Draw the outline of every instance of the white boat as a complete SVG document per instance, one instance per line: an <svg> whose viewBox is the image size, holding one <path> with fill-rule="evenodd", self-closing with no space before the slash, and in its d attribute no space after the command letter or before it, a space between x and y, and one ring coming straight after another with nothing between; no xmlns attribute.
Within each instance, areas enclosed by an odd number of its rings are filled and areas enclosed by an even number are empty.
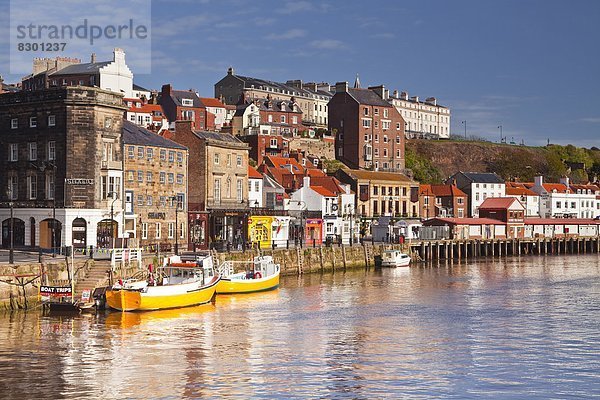
<svg viewBox="0 0 600 400"><path fill-rule="evenodd" d="M403 253L399 250L383 250L381 258L381 267L408 267L412 258L407 254Z"/></svg>

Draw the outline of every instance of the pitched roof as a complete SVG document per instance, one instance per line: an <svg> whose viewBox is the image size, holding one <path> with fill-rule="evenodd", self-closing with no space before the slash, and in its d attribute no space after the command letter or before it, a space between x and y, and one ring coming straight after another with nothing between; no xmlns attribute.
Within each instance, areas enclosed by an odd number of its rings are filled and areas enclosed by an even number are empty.
<svg viewBox="0 0 600 400"><path fill-rule="evenodd" d="M263 179L263 175L259 172L253 167L252 166L248 166L248 178L251 179Z"/></svg>
<svg viewBox="0 0 600 400"><path fill-rule="evenodd" d="M489 173L469 172L460 172L466 177L473 182L478 183L505 183L504 180L494 173Z"/></svg>
<svg viewBox="0 0 600 400"><path fill-rule="evenodd" d="M419 187L419 195L428 196L434 196L434 194L432 190L432 185L430 184L420 184Z"/></svg>
<svg viewBox="0 0 600 400"><path fill-rule="evenodd" d="M200 138L214 141L218 141L236 144L242 145L246 145L246 144L233 135L227 133L223 133L203 131L192 131L196 136Z"/></svg>
<svg viewBox="0 0 600 400"><path fill-rule="evenodd" d="M183 106L182 101L184 99L192 100L194 105L190 107L199 108L203 108L204 106L202 102L196 93L192 91L176 90L171 90L171 95L170 96L177 106L189 107L191 106Z"/></svg>
<svg viewBox="0 0 600 400"><path fill-rule="evenodd" d="M331 98L333 94L321 90L315 91L304 88L300 88L282 83L238 75L232 75L244 82L244 88L253 88L265 90L269 87L275 93L280 93L295 96L301 96L308 97L319 96L327 98Z"/></svg>
<svg viewBox="0 0 600 400"><path fill-rule="evenodd" d="M199 98L206 107L225 108L225 106L219 99L213 98Z"/></svg>
<svg viewBox="0 0 600 400"><path fill-rule="evenodd" d="M337 197L337 194L321 186L310 185L310 189L325 197Z"/></svg>
<svg viewBox="0 0 600 400"><path fill-rule="evenodd" d="M335 193L337 195L342 194L346 194L345 190L340 186L340 183L335 177L323 175L324 176L317 176L311 177L310 184L311 182L311 186L319 186L323 187L331 192Z"/></svg>
<svg viewBox="0 0 600 400"><path fill-rule="evenodd" d="M570 190L569 189L566 185L562 184L548 183L544 183L546 184L542 184L543 188L548 192L550 193L555 191L561 193L566 193Z"/></svg>
<svg viewBox="0 0 600 400"><path fill-rule="evenodd" d="M187 147L181 145L164 137L163 137L152 132L127 120L123 120L123 140L124 144L142 145L187 150Z"/></svg>
<svg viewBox="0 0 600 400"><path fill-rule="evenodd" d="M392 107L392 105L384 100L376 93L372 90L368 89L358 89L348 88L348 94L355 99L358 103L362 104L378 106L387 107Z"/></svg>
<svg viewBox="0 0 600 400"><path fill-rule="evenodd" d="M133 90L138 91L143 91L150 92L150 90L140 86L134 83L133 86Z"/></svg>
<svg viewBox="0 0 600 400"><path fill-rule="evenodd" d="M446 184L431 184L431 190L435 196L444 197L454 196L457 197L464 197L468 196L454 185Z"/></svg>
<svg viewBox="0 0 600 400"><path fill-rule="evenodd" d="M269 156L271 155L263 157L265 158L263 159L277 169L289 171L293 174L304 174L305 168L296 160L292 158L283 157L275 156Z"/></svg>
<svg viewBox="0 0 600 400"><path fill-rule="evenodd" d="M506 195L519 196L538 196L538 194L529 189L523 185L522 187L518 186L508 186L508 182L507 184L506 191Z"/></svg>
<svg viewBox="0 0 600 400"><path fill-rule="evenodd" d="M409 178L405 175L401 173L383 172L375 171L359 170L343 169L343 171L349 176L354 179L369 180L394 181L412 183L416 183Z"/></svg>
<svg viewBox="0 0 600 400"><path fill-rule="evenodd" d="M100 69L114 62L112 61L104 61L106 62L87 63L83 63L73 64L54 72L50 74L50 76L57 75L63 75L86 74L91 74L98 73Z"/></svg>
<svg viewBox="0 0 600 400"><path fill-rule="evenodd" d="M508 209L514 202L518 202L517 198L511 197L487 197L479 207L480 210L491 209Z"/></svg>

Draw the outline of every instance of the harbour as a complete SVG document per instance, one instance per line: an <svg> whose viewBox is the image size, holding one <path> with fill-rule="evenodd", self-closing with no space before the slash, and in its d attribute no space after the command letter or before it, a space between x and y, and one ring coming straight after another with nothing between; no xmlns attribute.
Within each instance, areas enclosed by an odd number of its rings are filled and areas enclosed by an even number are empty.
<svg viewBox="0 0 600 400"><path fill-rule="evenodd" d="M0 349L0 390L6 398L62 397L74 399L96 394L104 398L133 398L164 397L187 398L237 396L257 398L304 398L308 397L361 398L482 398L541 398L592 397L600 393L597 355L600 351L597 334L600 312L598 308L600 260L597 254L522 256L511 256L432 261L401 269L362 268L282 277L280 288L269 292L240 295L218 296L215 303L191 308L142 313L63 314L19 311L0 314L0 334L5 338Z"/></svg>

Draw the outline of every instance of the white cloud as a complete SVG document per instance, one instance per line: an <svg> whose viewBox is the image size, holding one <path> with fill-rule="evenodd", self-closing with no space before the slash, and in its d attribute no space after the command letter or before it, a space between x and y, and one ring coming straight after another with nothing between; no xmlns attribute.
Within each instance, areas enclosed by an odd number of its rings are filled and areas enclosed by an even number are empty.
<svg viewBox="0 0 600 400"><path fill-rule="evenodd" d="M317 49L328 50L333 50L342 49L346 48L346 46L342 41L333 39L321 39L319 40L315 40L311 42L310 41L310 46Z"/></svg>
<svg viewBox="0 0 600 400"><path fill-rule="evenodd" d="M293 39L300 38L306 36L306 31L305 31L301 29L291 29L287 31L280 33L275 33L269 34L266 38L270 40L278 40Z"/></svg>

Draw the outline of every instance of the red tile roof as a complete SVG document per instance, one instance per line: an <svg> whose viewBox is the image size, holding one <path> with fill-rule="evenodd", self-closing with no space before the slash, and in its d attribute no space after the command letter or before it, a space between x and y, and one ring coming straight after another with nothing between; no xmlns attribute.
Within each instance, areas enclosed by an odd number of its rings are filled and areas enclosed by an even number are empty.
<svg viewBox="0 0 600 400"><path fill-rule="evenodd" d="M161 106L156 104L144 104L140 107L137 107L134 105L131 106L128 111L131 112L144 113L148 113L150 114L156 111L158 111L162 113L163 111Z"/></svg>
<svg viewBox="0 0 600 400"><path fill-rule="evenodd" d="M321 186L315 186L311 185L310 187L312 190L325 197L337 197L337 195L329 190Z"/></svg>
<svg viewBox="0 0 600 400"><path fill-rule="evenodd" d="M213 98L200 98L203 104L207 107L225 108L225 106L219 99Z"/></svg>
<svg viewBox="0 0 600 400"><path fill-rule="evenodd" d="M506 189L506 195L519 196L537 196L537 193L536 193L529 189L523 186L524 187L511 187L507 186Z"/></svg>
<svg viewBox="0 0 600 400"><path fill-rule="evenodd" d="M328 176L316 177L311 177L311 186L321 186L334 193L337 195L341 194L345 194L345 191L341 188L340 183L335 177Z"/></svg>
<svg viewBox="0 0 600 400"><path fill-rule="evenodd" d="M436 196L443 197L456 196L460 197L464 197L468 196L454 185L433 184L435 185L431 185L431 189Z"/></svg>
<svg viewBox="0 0 600 400"><path fill-rule="evenodd" d="M428 184L420 184L419 187L419 195L426 196L433 196L434 194L432 190L432 185Z"/></svg>
<svg viewBox="0 0 600 400"><path fill-rule="evenodd" d="M554 191L555 190L560 193L567 193L569 190L566 185L562 184L547 183L542 185L546 191L550 193Z"/></svg>
<svg viewBox="0 0 600 400"><path fill-rule="evenodd" d="M479 209L507 209L515 202L519 202L516 198L512 197L499 197L493 198L489 197L479 206Z"/></svg>
<svg viewBox="0 0 600 400"><path fill-rule="evenodd" d="M261 173L251 166L248 166L248 177L252 179L262 179L263 177Z"/></svg>

